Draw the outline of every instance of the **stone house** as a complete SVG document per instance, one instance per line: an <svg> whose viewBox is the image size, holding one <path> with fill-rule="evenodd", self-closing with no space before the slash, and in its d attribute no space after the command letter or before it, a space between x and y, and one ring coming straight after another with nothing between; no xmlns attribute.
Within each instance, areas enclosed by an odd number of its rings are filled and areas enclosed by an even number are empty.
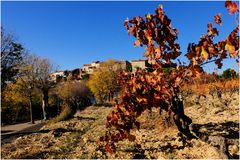
<svg viewBox="0 0 240 160"><path fill-rule="evenodd" d="M146 69L152 65L147 61L149 60L132 60L131 63L132 68L132 72L135 73L139 67L141 69Z"/></svg>

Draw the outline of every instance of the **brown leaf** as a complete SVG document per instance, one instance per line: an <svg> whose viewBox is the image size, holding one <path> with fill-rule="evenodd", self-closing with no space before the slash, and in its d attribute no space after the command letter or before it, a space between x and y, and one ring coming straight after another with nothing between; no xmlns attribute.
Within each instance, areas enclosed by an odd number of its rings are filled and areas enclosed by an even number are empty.
<svg viewBox="0 0 240 160"><path fill-rule="evenodd" d="M136 136L129 134L128 136L128 140L131 141L135 141L136 137Z"/></svg>
<svg viewBox="0 0 240 160"><path fill-rule="evenodd" d="M113 151L110 145L107 143L105 146L105 151L109 153L113 153Z"/></svg>

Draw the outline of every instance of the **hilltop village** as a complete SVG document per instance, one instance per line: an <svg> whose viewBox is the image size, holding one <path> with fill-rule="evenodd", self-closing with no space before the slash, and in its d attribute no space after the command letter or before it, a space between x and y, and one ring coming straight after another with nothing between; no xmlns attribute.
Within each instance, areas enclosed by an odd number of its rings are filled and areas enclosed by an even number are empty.
<svg viewBox="0 0 240 160"><path fill-rule="evenodd" d="M62 80L72 79L73 80L83 80L88 78L89 76L89 75L93 74L94 70L101 67L101 65L105 62L96 61L91 62L93 63L88 64L84 64L82 68L78 68L71 70L57 71L51 74L50 77L51 81L58 82ZM113 66L113 70L118 70L116 69L120 66L121 69L130 72L135 73L137 69L137 68L146 69L152 65L150 64L154 63L147 60L132 60L130 61L124 60L122 61L116 61L116 64Z"/></svg>

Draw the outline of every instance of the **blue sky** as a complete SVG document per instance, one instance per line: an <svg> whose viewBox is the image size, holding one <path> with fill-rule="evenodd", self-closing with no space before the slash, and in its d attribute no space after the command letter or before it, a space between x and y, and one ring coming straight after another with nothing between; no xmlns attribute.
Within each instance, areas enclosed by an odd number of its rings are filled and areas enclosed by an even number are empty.
<svg viewBox="0 0 240 160"><path fill-rule="evenodd" d="M197 42L201 34L206 33L208 22L213 22L213 16L218 13L222 13L223 25L219 28L220 34L219 39L224 39L236 25L234 16L230 16L224 6L224 1L214 2L193 2L187 1L179 2L175 1L163 2L158 1L152 2L82 2L78 1L66 2L61 1L59 2L50 2L46 1L38 2L14 2L6 1L1 3L1 22L7 32L13 32L21 43L31 52L40 56L47 57L60 67L62 70L82 67L82 65L97 60L103 61L109 58L120 60L124 60L143 59L144 47L133 47L134 39L132 36L128 36L123 24L126 17L132 18L139 15L143 16L148 13L154 13L155 8L162 3L167 16L172 20L172 25L179 30L179 37L178 41L181 47L181 51L185 54L188 42ZM236 61L231 60L225 60L223 69L228 68L233 68L238 69ZM206 71L213 71L216 66L211 64L205 67ZM186 61L185 57L181 55L180 59Z"/></svg>

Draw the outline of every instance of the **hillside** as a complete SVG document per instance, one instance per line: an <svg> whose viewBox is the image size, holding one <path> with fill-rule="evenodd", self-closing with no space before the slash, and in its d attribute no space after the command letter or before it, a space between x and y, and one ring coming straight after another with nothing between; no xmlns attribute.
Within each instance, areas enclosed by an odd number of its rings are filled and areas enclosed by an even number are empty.
<svg viewBox="0 0 240 160"><path fill-rule="evenodd" d="M228 149L230 158L239 158L239 153L238 142L239 136L239 96L236 92L227 108L218 98L212 98L208 95L206 100L203 96L197 104L194 96L188 97L185 103L185 113L192 118L194 124L192 127L198 133L197 135L201 139L194 139L183 144L178 135L177 128L172 124L165 124L162 118L158 113L159 112L156 108L151 112L145 112L139 119L142 123L140 130L133 130L132 134L136 135L136 139L133 143L127 140L117 144L117 152L114 154L105 154L102 149L98 144L98 140L100 136L104 135L105 131L105 127L106 115L111 111L111 107L97 106L91 106L80 112L77 112L73 119L55 124L47 125L41 128L42 133L36 133L22 136L9 142L3 140L1 150L2 154L2 158L11 159L15 158L19 159L30 158L34 159L41 158L69 158L87 159L106 158L123 158L128 159L132 158L137 159L145 158L158 159L170 159L174 158L185 159L226 158L227 153L223 153L226 143Z"/></svg>

